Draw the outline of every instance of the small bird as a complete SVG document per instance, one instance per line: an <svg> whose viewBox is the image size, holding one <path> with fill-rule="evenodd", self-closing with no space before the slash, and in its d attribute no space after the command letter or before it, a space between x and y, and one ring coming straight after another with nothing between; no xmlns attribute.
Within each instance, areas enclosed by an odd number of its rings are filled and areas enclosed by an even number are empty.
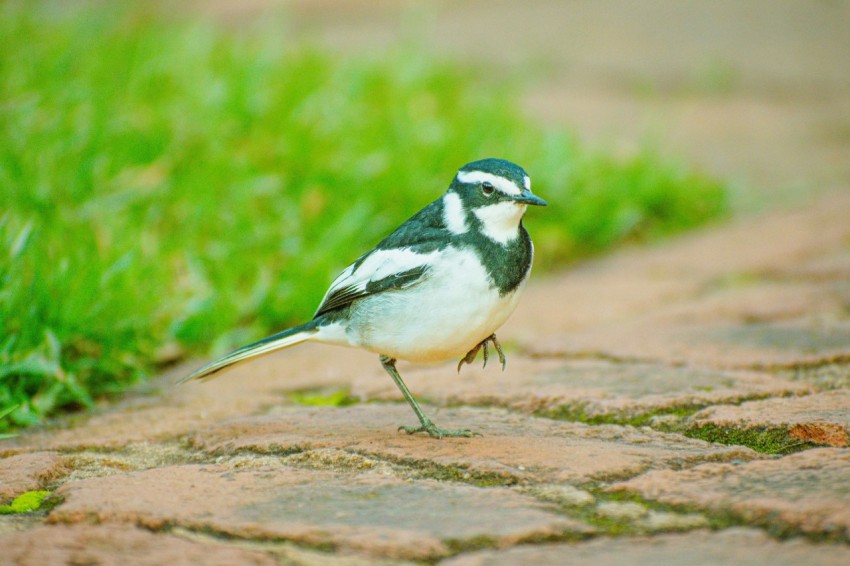
<svg viewBox="0 0 850 566"><path fill-rule="evenodd" d="M488 343L492 343L505 370L505 357L495 332L515 309L532 267L533 244L521 221L528 205L545 206L547 202L532 193L529 175L518 165L501 159L487 158L462 166L444 195L415 214L372 249L346 268L331 284L311 321L278 333L238 349L179 380L206 379L231 366L274 351L309 341L360 348L379 354L380 361L418 417L421 427L398 427L409 434L424 432L435 438L478 435L470 430L449 430L438 428L423 412L395 368L397 359L430 363L460 357L458 372L464 363L471 364L482 349L485 367L488 359Z"/></svg>

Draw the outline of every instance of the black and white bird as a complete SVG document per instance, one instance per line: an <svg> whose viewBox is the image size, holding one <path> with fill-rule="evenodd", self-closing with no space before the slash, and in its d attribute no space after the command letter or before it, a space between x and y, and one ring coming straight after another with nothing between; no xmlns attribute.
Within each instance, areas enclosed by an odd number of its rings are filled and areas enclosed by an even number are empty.
<svg viewBox="0 0 850 566"><path fill-rule="evenodd" d="M521 221L528 205L546 206L546 202L532 193L529 175L520 167L505 160L489 158L470 163L459 169L446 193L410 218L370 251L361 256L333 281L311 321L235 350L180 380L206 379L231 366L274 351L308 341L361 348L379 354L381 362L419 418L421 426L398 428L410 434L424 431L433 437L476 435L470 430L445 430L437 427L423 412L397 372L396 361L436 362L459 357L458 372L463 363L472 363L482 347L486 366L489 341L494 345L504 370L505 358L495 333L514 310L531 271L534 246Z"/></svg>

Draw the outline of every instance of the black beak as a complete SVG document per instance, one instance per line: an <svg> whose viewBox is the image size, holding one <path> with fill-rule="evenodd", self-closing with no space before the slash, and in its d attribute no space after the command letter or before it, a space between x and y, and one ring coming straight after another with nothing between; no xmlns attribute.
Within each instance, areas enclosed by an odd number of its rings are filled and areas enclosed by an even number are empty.
<svg viewBox="0 0 850 566"><path fill-rule="evenodd" d="M512 198L515 202L523 204L539 206L547 206L547 202L532 193L528 190L523 190L521 194Z"/></svg>

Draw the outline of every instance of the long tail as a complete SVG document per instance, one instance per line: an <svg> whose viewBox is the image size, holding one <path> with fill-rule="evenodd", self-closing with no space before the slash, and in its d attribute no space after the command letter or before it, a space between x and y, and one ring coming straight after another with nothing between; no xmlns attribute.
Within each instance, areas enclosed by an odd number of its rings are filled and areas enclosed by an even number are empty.
<svg viewBox="0 0 850 566"><path fill-rule="evenodd" d="M251 359L268 354L280 349L296 345L309 339L318 332L317 321L313 320L307 323L281 332L240 348L204 366L179 380L178 384L194 379L205 380L210 379L220 371Z"/></svg>

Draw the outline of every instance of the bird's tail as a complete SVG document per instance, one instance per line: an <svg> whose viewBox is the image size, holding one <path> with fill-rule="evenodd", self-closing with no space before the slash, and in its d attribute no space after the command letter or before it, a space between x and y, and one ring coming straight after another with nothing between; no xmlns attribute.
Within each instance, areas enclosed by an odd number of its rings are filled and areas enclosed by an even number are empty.
<svg viewBox="0 0 850 566"><path fill-rule="evenodd" d="M177 384L195 379L204 380L210 379L220 371L251 359L271 353L277 350L293 346L310 339L318 332L317 321L313 320L305 324L281 332L240 348L200 368L194 372L180 379Z"/></svg>

